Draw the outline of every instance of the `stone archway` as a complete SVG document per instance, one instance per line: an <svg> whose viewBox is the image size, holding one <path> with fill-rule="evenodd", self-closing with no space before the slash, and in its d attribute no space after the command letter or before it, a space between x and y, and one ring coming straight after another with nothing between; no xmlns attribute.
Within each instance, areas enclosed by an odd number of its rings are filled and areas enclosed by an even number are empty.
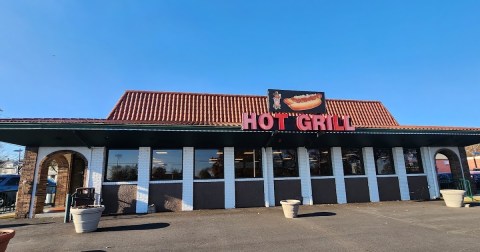
<svg viewBox="0 0 480 252"><path fill-rule="evenodd" d="M455 189L459 187L459 182L458 184L459 179L464 179L464 175L461 164L459 156L453 151L447 148L443 148L436 151L434 156L435 160L439 189Z"/></svg>
<svg viewBox="0 0 480 252"><path fill-rule="evenodd" d="M49 167L51 166L52 162L55 162L58 168L57 172L57 176L55 198L54 204L58 207L64 207L67 193L71 193L72 189L72 182L80 183L80 186L73 186L75 187L79 187L86 185L86 173L88 162L86 158L81 154L75 151L65 150L57 151L49 154L40 162L39 169L38 185L35 196L34 205L35 206L34 213L42 213L44 209L44 204L47 193L47 183ZM80 165L81 173L77 173ZM75 169L75 174L72 174ZM76 177L81 176L80 179Z"/></svg>

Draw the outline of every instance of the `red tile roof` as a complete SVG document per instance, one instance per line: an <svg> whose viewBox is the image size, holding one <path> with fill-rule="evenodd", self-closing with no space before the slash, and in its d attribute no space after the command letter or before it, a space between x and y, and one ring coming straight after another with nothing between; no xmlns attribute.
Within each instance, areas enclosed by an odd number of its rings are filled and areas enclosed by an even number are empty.
<svg viewBox="0 0 480 252"><path fill-rule="evenodd" d="M241 126L242 113L249 112L254 112L259 114L268 112L267 96L236 95L216 94L184 93L164 92L131 91L127 91L120 99L108 117L109 120L123 120L141 122L161 123L162 122L175 122L188 125L208 125ZM378 101L338 100L326 99L326 105L328 114L334 115L350 115L355 126L363 127L370 126L398 126L397 122L387 109Z"/></svg>

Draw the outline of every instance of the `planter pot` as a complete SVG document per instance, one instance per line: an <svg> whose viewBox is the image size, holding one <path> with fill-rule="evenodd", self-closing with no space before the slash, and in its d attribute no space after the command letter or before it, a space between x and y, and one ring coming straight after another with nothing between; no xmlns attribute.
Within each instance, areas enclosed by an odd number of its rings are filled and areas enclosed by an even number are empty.
<svg viewBox="0 0 480 252"><path fill-rule="evenodd" d="M283 200L279 202L281 203L285 218L296 218L298 214L298 212L299 206L301 202L298 200Z"/></svg>
<svg viewBox="0 0 480 252"><path fill-rule="evenodd" d="M442 195L444 200L447 207L456 207L458 208L463 206L465 190L458 190L450 189L446 189L444 190L440 190L440 192Z"/></svg>
<svg viewBox="0 0 480 252"><path fill-rule="evenodd" d="M15 230L11 229L0 229L0 252L2 252L6 251L6 249L11 238L12 239L15 235Z"/></svg>
<svg viewBox="0 0 480 252"><path fill-rule="evenodd" d="M88 206L84 208L72 208L71 211L75 228L76 233L82 233L91 232L96 230L98 226L102 212L103 212L105 208L102 204L102 206Z"/></svg>

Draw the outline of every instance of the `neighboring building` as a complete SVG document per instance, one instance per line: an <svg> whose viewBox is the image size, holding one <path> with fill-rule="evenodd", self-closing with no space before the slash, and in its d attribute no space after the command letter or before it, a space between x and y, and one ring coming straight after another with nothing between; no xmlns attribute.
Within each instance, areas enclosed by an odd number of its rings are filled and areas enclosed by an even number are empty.
<svg viewBox="0 0 480 252"><path fill-rule="evenodd" d="M66 194L79 186L95 187L97 203L101 201L106 207L105 213L146 213L149 204L155 204L157 211L186 211L197 209L254 207L279 205L280 200L288 198L300 199L305 204L364 202L399 200L433 199L439 197L439 181L435 167L435 155L441 153L448 159L453 179L470 178L464 146L480 142L480 128L425 126L404 126L399 124L380 101L326 100L326 115L308 115L297 112L288 114L270 113L272 104L270 96L229 95L162 92L128 91L120 98L107 119L51 119L47 118L27 119L0 119L0 141L26 146L22 175L18 196L16 218L32 217L42 211L46 193L45 184L53 161L58 168L55 205L63 205ZM290 106L280 92L275 92L273 108ZM309 101L309 95L290 99L297 104Z"/></svg>
<svg viewBox="0 0 480 252"><path fill-rule="evenodd" d="M480 156L477 156L473 157L467 157L468 165L471 171L473 171L475 169L480 169Z"/></svg>
<svg viewBox="0 0 480 252"><path fill-rule="evenodd" d="M5 160L7 161L0 162L0 174L17 174L18 163L17 161L9 160Z"/></svg>

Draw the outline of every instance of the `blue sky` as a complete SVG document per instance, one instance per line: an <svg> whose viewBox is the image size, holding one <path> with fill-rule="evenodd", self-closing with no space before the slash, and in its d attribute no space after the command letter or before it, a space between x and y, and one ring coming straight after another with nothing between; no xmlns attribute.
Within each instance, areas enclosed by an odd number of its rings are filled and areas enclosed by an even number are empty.
<svg viewBox="0 0 480 252"><path fill-rule="evenodd" d="M324 91L327 98L371 100L381 100L402 125L443 125L480 127L479 109L476 103L480 90L480 1L87 1L6 1L0 1L0 106L0 118L19 117L62 117L105 118L125 89L146 90L265 95L268 88Z"/></svg>

